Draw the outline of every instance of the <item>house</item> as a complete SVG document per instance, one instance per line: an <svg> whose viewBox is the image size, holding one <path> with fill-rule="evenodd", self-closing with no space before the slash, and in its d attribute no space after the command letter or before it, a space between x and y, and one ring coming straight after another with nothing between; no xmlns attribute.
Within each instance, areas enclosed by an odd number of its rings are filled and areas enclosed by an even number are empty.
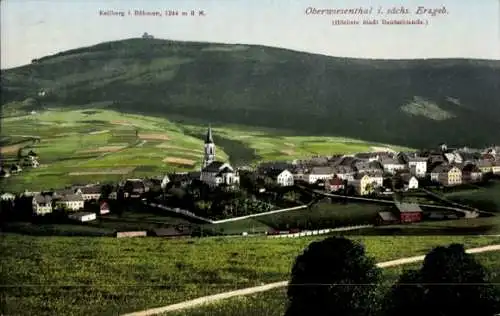
<svg viewBox="0 0 500 316"><path fill-rule="evenodd" d="M444 153L444 155L449 165L450 164L462 164L463 162L463 158L460 153L456 152L450 152L448 153Z"/></svg>
<svg viewBox="0 0 500 316"><path fill-rule="evenodd" d="M343 180L351 181L354 180L354 175L356 174L355 169L349 166L344 166L338 165L340 166L334 166L332 172L333 170L334 175Z"/></svg>
<svg viewBox="0 0 500 316"><path fill-rule="evenodd" d="M334 174L333 168L331 167L312 167L305 175L305 179L308 183L312 184L317 182L319 180L325 180L333 178Z"/></svg>
<svg viewBox="0 0 500 316"><path fill-rule="evenodd" d="M482 173L478 166L474 164L467 164L463 166L461 170L462 174L462 182L478 182L482 180Z"/></svg>
<svg viewBox="0 0 500 316"><path fill-rule="evenodd" d="M108 199L111 199L116 200L118 196L117 191L117 189L115 188L113 188L108 197Z"/></svg>
<svg viewBox="0 0 500 316"><path fill-rule="evenodd" d="M11 201L15 200L16 196L14 194L6 192L7 193L3 193L0 197L1 200L4 201Z"/></svg>
<svg viewBox="0 0 500 316"><path fill-rule="evenodd" d="M417 222L421 221L423 216L423 212L421 208L420 208L418 204L410 203L402 203L396 202L398 203L395 203L397 210L399 219L401 223L406 223Z"/></svg>
<svg viewBox="0 0 500 316"><path fill-rule="evenodd" d="M32 197L32 206L33 212L37 215L43 215L51 213L53 210L53 201L52 196L48 195L37 194Z"/></svg>
<svg viewBox="0 0 500 316"><path fill-rule="evenodd" d="M15 174L21 172L22 170L21 166L18 164L12 164L10 168L10 174Z"/></svg>
<svg viewBox="0 0 500 316"><path fill-rule="evenodd" d="M406 165L398 160L393 158L385 158L380 161L384 171L390 174L394 174L397 172L396 171L405 169Z"/></svg>
<svg viewBox="0 0 500 316"><path fill-rule="evenodd" d="M354 169L359 173L367 173L382 172L383 170L381 163L375 160L371 161L362 161L362 160L354 163Z"/></svg>
<svg viewBox="0 0 500 316"><path fill-rule="evenodd" d="M164 190L168 187L167 186L171 181L167 173L162 179L161 184L161 186L160 184L162 190Z"/></svg>
<svg viewBox="0 0 500 316"><path fill-rule="evenodd" d="M100 204L100 214L106 214L110 212L109 208L109 204L105 201L102 201Z"/></svg>
<svg viewBox="0 0 500 316"><path fill-rule="evenodd" d="M358 153L353 156L356 157L356 158L370 162L371 161L375 161L379 159L379 157L377 153L370 152L368 153Z"/></svg>
<svg viewBox="0 0 500 316"><path fill-rule="evenodd" d="M498 161L493 162L492 166L491 171L493 174L500 174L500 160L496 160Z"/></svg>
<svg viewBox="0 0 500 316"><path fill-rule="evenodd" d="M345 188L345 185L344 180L336 176L332 177L334 178L325 181L325 191L330 192L335 192Z"/></svg>
<svg viewBox="0 0 500 316"><path fill-rule="evenodd" d="M354 187L358 195L366 195L370 194L374 192L375 188L382 186L383 180L383 176L376 174L372 175L366 174L357 174L354 179L351 183Z"/></svg>
<svg viewBox="0 0 500 316"><path fill-rule="evenodd" d="M66 194L61 197L57 199L55 203L57 207L72 211L81 210L84 206L84 199L82 195L77 193L75 194Z"/></svg>
<svg viewBox="0 0 500 316"><path fill-rule="evenodd" d="M95 213L85 212L76 212L78 213L73 213L68 215L68 218L71 219L81 222L86 222L94 220L97 218Z"/></svg>
<svg viewBox="0 0 500 316"><path fill-rule="evenodd" d="M419 185L419 183L418 179L414 176L410 174L403 174L401 176L405 190L411 190L418 189Z"/></svg>
<svg viewBox="0 0 500 316"><path fill-rule="evenodd" d="M430 154L429 152L427 163L428 166L440 164L445 163L447 163L447 159L445 157L443 153L437 152L431 152ZM428 169L430 169L429 167Z"/></svg>
<svg viewBox="0 0 500 316"><path fill-rule="evenodd" d="M461 169L456 166L450 165L444 165L444 164L436 167L431 173L431 180L436 181L440 183L445 186L449 186L458 185L462 183L462 174Z"/></svg>
<svg viewBox="0 0 500 316"><path fill-rule="evenodd" d="M417 177L425 177L425 176L427 172L427 158L423 157L409 157L408 160L408 167L410 168L410 172Z"/></svg>
<svg viewBox="0 0 500 316"><path fill-rule="evenodd" d="M161 191L162 179L149 178L149 179L144 180L144 184L145 186L146 192L153 191L157 192L160 191ZM198 174L198 178L199 180L199 176Z"/></svg>
<svg viewBox="0 0 500 316"><path fill-rule="evenodd" d="M265 174L267 171L275 169L283 170L287 169L292 172L293 165L289 163L285 162L277 161L269 161L267 162L263 162L259 164L256 171L260 174Z"/></svg>
<svg viewBox="0 0 500 316"><path fill-rule="evenodd" d="M384 225L395 224L399 223L399 219L391 212L379 212L376 221L378 226L379 225Z"/></svg>
<svg viewBox="0 0 500 316"><path fill-rule="evenodd" d="M9 170L2 167L0 170L0 177L5 178L10 177L10 172Z"/></svg>
<svg viewBox="0 0 500 316"><path fill-rule="evenodd" d="M101 187L99 186L90 186L88 187L83 187L76 190L75 193L81 194L84 200L85 201L98 200L101 196Z"/></svg>
<svg viewBox="0 0 500 316"><path fill-rule="evenodd" d="M278 169L273 169L266 172L266 176L270 177L272 179L280 186L293 186L294 184L294 179L293 175L290 171L286 169L282 170Z"/></svg>
<svg viewBox="0 0 500 316"><path fill-rule="evenodd" d="M494 160L482 159L480 159L477 163L476 165L483 174L486 173L493 172L493 167L495 163Z"/></svg>
<svg viewBox="0 0 500 316"><path fill-rule="evenodd" d="M127 196L133 198L137 198L141 196L142 194L146 192L146 187L142 179L127 179L125 182L124 187L123 187L125 192Z"/></svg>
<svg viewBox="0 0 500 316"><path fill-rule="evenodd" d="M192 180L187 172L178 172L176 173L171 173L165 176L162 180L160 187L165 189L166 188L171 186L184 187L188 186L192 181ZM198 181L200 179L201 175L201 173L198 177Z"/></svg>

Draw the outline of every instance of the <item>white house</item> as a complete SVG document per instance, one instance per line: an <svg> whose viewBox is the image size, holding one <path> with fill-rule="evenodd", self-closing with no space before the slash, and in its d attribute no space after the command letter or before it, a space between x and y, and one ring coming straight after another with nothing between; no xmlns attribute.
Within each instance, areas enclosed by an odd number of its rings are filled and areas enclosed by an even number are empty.
<svg viewBox="0 0 500 316"><path fill-rule="evenodd" d="M97 218L95 213L85 212L77 212L79 213L75 213L68 215L68 218L82 222L86 222L94 220Z"/></svg>
<svg viewBox="0 0 500 316"><path fill-rule="evenodd" d="M419 181L418 180L415 176L411 175L407 175L409 176L403 176L402 179L404 184L404 188L407 190L409 190L418 189L419 185Z"/></svg>
<svg viewBox="0 0 500 316"><path fill-rule="evenodd" d="M286 169L284 170L277 169L273 169L266 172L266 175L273 179L278 185L283 186L293 186L294 184L294 176L290 171Z"/></svg>
<svg viewBox="0 0 500 316"><path fill-rule="evenodd" d="M418 177L425 177L425 176L427 172L427 158L421 157L410 157L408 161L408 165L410 169L411 172Z"/></svg>
<svg viewBox="0 0 500 316"><path fill-rule="evenodd" d="M52 212L53 211L52 198L50 195L47 195L35 194L32 199L32 206L33 212L37 215L44 215Z"/></svg>
<svg viewBox="0 0 500 316"><path fill-rule="evenodd" d="M70 194L64 195L59 199L57 200L55 204L59 207L65 208L65 209L73 211L79 210L83 208L84 206L84 199L82 195L77 193L78 194Z"/></svg>
<svg viewBox="0 0 500 316"><path fill-rule="evenodd" d="M13 201L16 197L14 194L6 192L7 193L3 193L0 197L0 199L5 201L9 200Z"/></svg>
<svg viewBox="0 0 500 316"><path fill-rule="evenodd" d="M84 201L97 200L101 197L101 187L99 186L90 186L88 187L83 187L76 190L76 194L81 194L84 200Z"/></svg>

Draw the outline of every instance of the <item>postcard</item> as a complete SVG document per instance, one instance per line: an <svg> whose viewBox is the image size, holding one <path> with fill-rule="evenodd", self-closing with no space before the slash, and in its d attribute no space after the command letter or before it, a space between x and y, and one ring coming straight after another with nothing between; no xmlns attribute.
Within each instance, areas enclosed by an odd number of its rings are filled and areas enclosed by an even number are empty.
<svg viewBox="0 0 500 316"><path fill-rule="evenodd" d="M1 9L0 203L4 302L0 314L9 315L460 315L473 308L476 316L500 314L499 285L500 266L500 3L496 0L466 1L394 0L151 0L2 0Z"/></svg>

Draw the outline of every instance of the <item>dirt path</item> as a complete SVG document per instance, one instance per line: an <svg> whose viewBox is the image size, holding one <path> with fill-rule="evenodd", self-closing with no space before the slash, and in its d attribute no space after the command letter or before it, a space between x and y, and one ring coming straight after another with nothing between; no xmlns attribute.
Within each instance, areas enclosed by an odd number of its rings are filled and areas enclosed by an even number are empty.
<svg viewBox="0 0 500 316"><path fill-rule="evenodd" d="M167 312L176 311L181 309L190 308L208 303L212 303L216 301L233 297L253 294L266 291L277 288L288 286L288 281L282 281L259 286L253 287L232 291L217 294L186 301L179 303L132 313L121 315L124 316L143 316L156 315ZM417 256L404 258L378 263L377 266L383 268L401 265L424 261L425 255ZM500 244L468 249L465 251L470 254L495 251L500 251Z"/></svg>

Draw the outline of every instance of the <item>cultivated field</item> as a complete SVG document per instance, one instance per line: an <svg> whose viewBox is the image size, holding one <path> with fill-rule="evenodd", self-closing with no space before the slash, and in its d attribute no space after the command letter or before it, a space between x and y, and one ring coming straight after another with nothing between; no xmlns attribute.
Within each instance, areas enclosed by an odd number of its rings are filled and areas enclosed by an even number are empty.
<svg viewBox="0 0 500 316"><path fill-rule="evenodd" d="M117 181L125 178L157 175L177 170L187 171L200 166L203 152L203 141L207 126L177 123L161 118L119 113L103 108L89 108L87 109L50 109L30 115L2 118L2 159L7 163L15 160L20 145L12 143L15 134L41 138L40 142L29 142L24 149L31 149L38 153L40 162L45 168L25 170L20 174L0 181L11 191L37 190L63 187L70 184L91 181ZM387 146L383 144L373 144L347 138L295 136L291 133L277 130L244 128L237 126L229 126L222 128L214 128L214 137L217 147L217 159L226 160L230 157L234 165L252 164L261 160L267 160L305 158L317 154L347 153L373 150L372 146ZM96 173L95 169L116 170L126 170L130 172Z"/></svg>
<svg viewBox="0 0 500 316"><path fill-rule="evenodd" d="M196 161L190 159L173 157L167 157L162 160L162 161L168 164L176 165L180 165L193 166L196 164Z"/></svg>
<svg viewBox="0 0 500 316"><path fill-rule="evenodd" d="M329 155L339 153L344 153L367 152L390 149L395 150L407 150L407 148L382 144L368 143L364 141L342 137L312 136L298 136L291 132L281 130L265 129L252 129L239 126L225 126L227 127L214 128L214 141L217 143L222 143L226 145L225 150L237 162L248 163L248 157L253 156L255 160L288 160L308 158L315 155ZM190 125L186 125L185 130L190 134L200 134L204 129L204 127Z"/></svg>
<svg viewBox="0 0 500 316"><path fill-rule="evenodd" d="M35 114L2 119L2 158L7 164L15 161L19 149L24 147L23 152L33 149L39 156L39 162L46 167L34 169L26 168L21 173L2 180L2 187L8 187L10 191L38 190L63 187L70 184L100 181L117 181L128 178L163 174L177 170L187 171L197 167L201 160L203 147L202 134L196 137L185 135L178 125L161 118L122 114L104 109L70 110L52 109ZM41 141L37 144L31 141L21 144L11 144L23 139L12 135L30 135L40 137ZM225 160L227 157L222 148L218 148L218 157ZM158 148L162 144L170 146L165 148ZM170 157L168 161L163 161L166 156Z"/></svg>
<svg viewBox="0 0 500 316"><path fill-rule="evenodd" d="M288 279L291 266L295 258L310 242L324 237L290 239L248 238L209 238L165 241L161 238L139 238L133 239L62 237L39 237L4 235L1 240L3 254L1 258L3 272L2 279L4 286L4 314L12 315L113 315L166 305L206 295ZM471 236L434 236L430 237L355 237L364 243L369 254L382 261L427 253L432 247L458 242L473 247L498 243L498 238Z"/></svg>
<svg viewBox="0 0 500 316"><path fill-rule="evenodd" d="M268 291L253 295L236 297L224 300L219 302L181 311L161 314L167 316L229 316L251 315L274 316L280 316L284 315L286 309L287 299L286 293L287 287ZM500 282L500 252L492 252L490 253L475 254L474 256L488 269L493 282ZM383 270L383 278L386 285L380 290L385 290L396 281L403 269L418 269L421 264L409 264L403 266L387 268Z"/></svg>

